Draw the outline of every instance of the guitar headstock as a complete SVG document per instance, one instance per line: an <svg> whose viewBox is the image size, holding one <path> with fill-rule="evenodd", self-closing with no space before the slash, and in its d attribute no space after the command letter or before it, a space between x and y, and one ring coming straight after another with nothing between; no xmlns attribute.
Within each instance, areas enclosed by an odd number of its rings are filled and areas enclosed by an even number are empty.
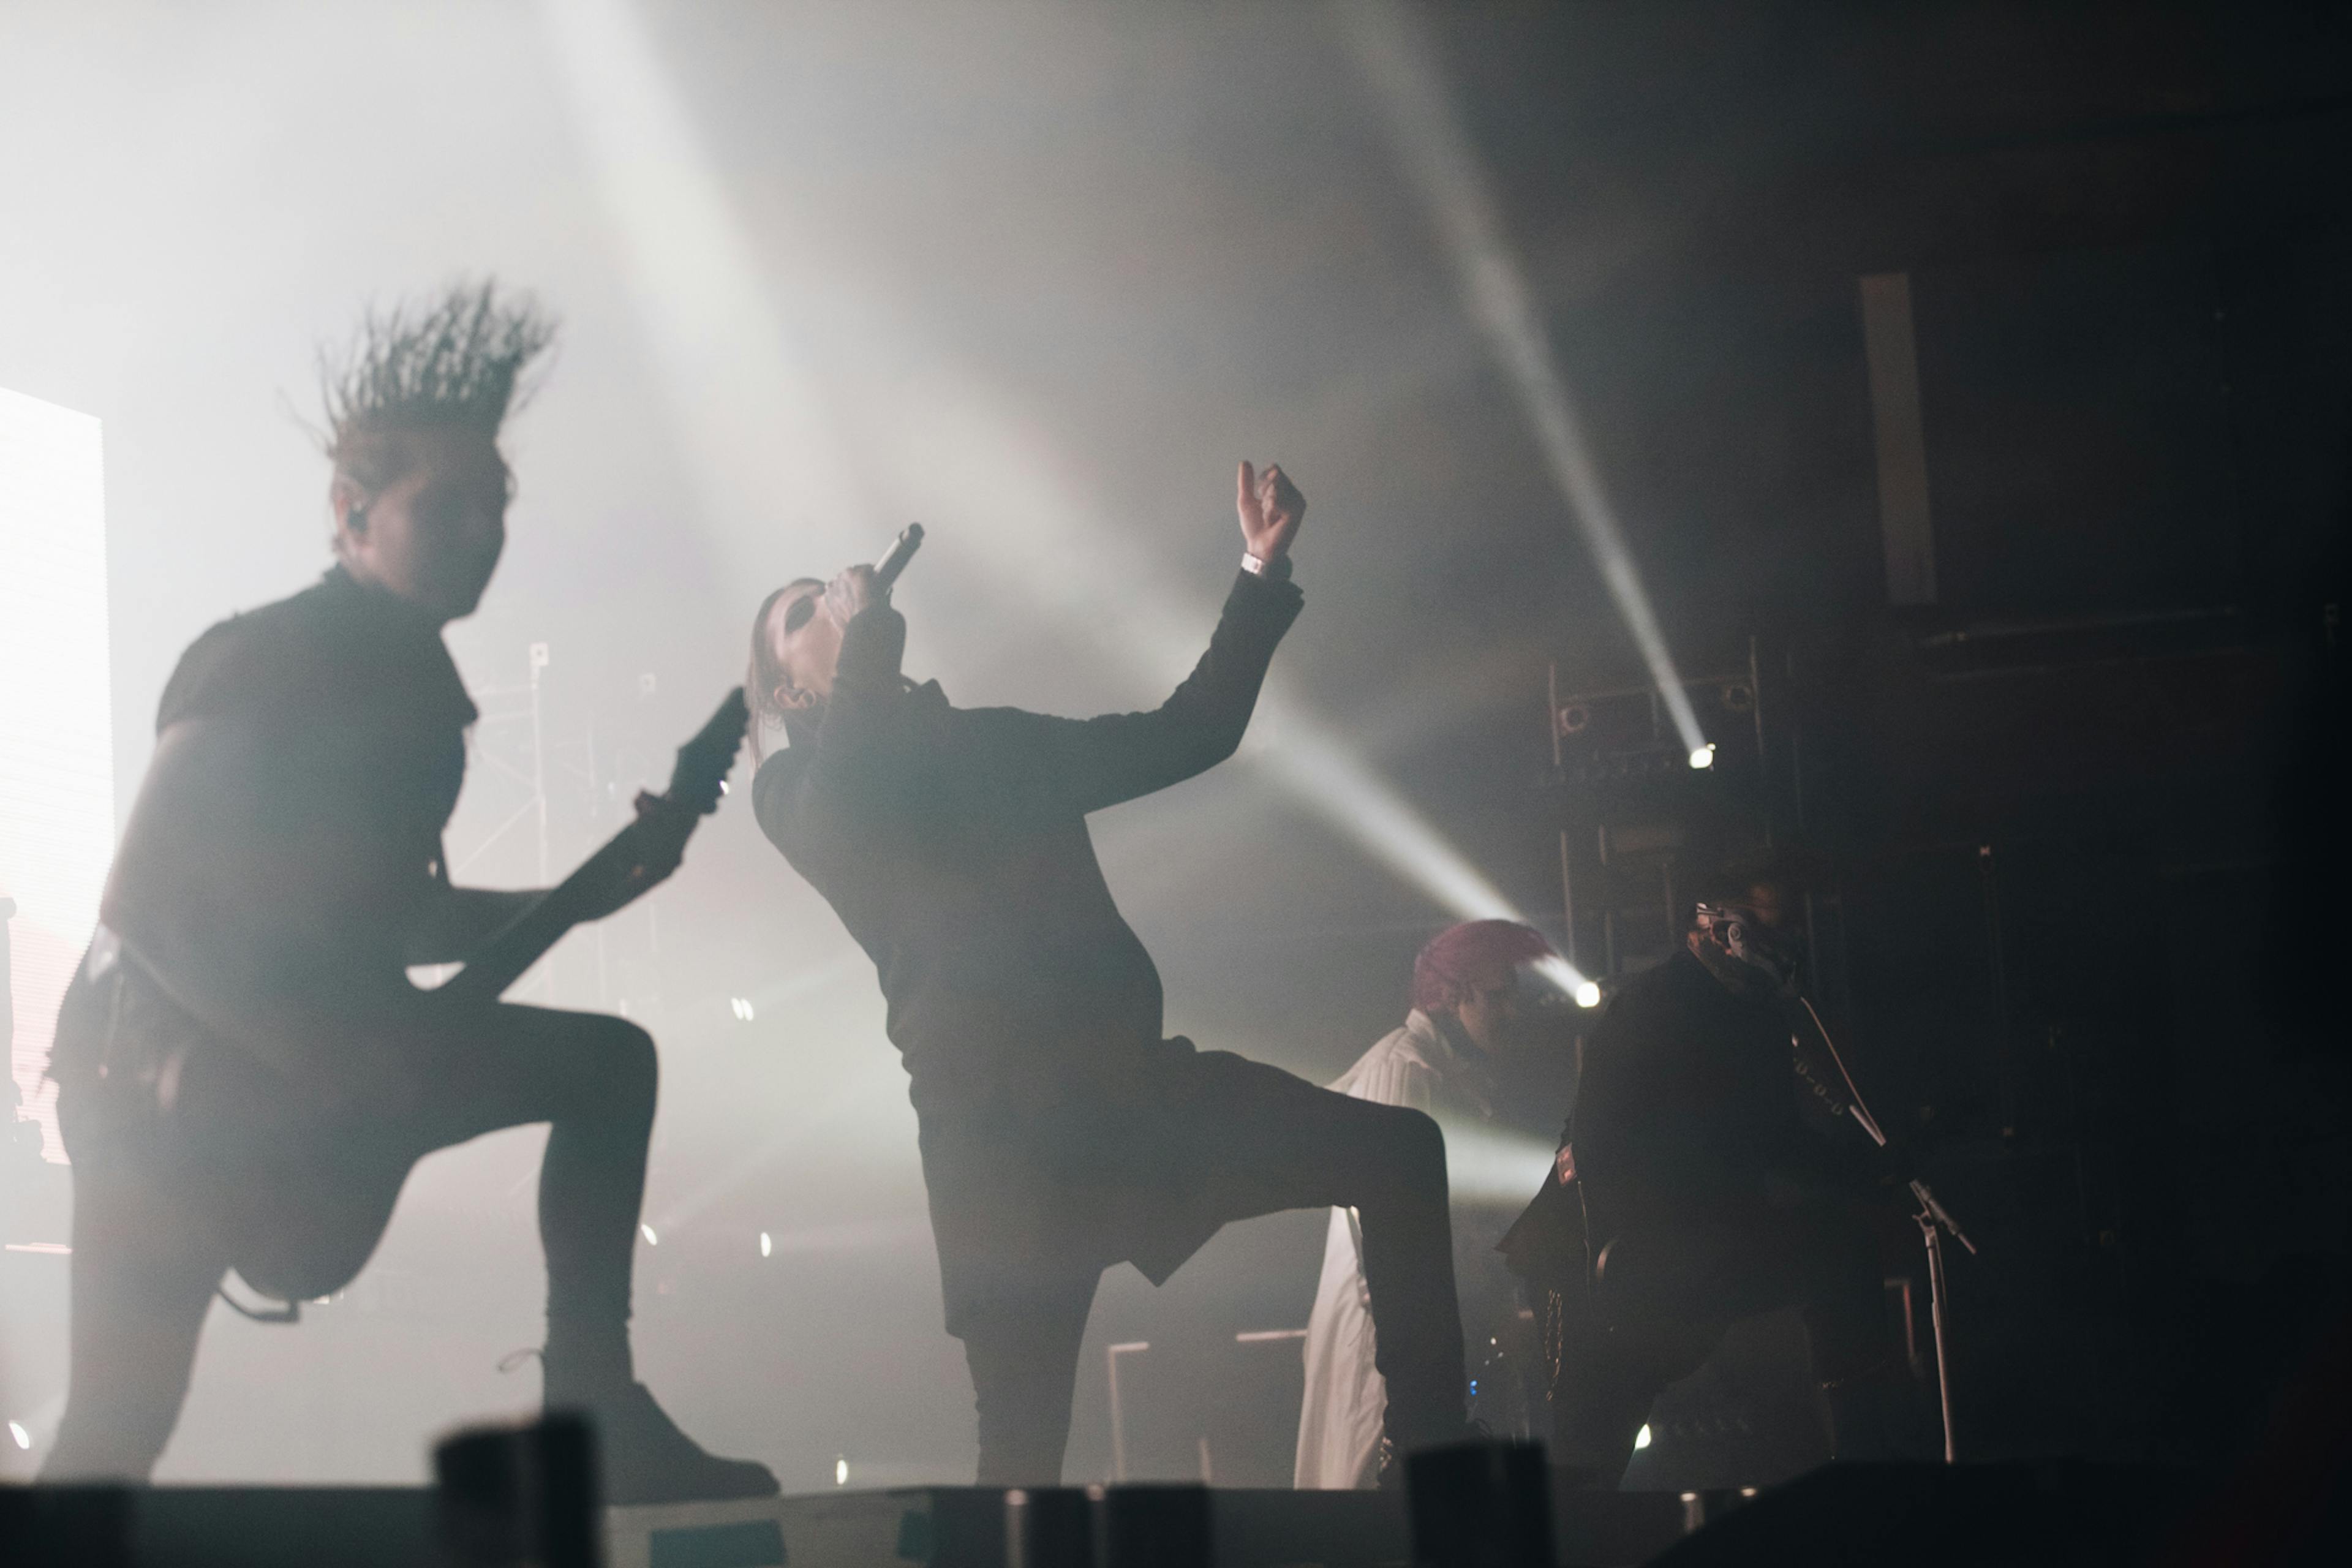
<svg viewBox="0 0 2352 1568"><path fill-rule="evenodd" d="M724 791L724 782L748 731L750 713L741 687L732 689L709 721L679 749L666 797L706 816L715 811Z"/></svg>

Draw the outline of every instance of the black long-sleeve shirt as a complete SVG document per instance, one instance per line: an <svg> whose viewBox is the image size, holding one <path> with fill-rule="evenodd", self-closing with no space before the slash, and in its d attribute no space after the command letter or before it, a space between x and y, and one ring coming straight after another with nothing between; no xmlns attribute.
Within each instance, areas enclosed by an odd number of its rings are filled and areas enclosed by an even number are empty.
<svg viewBox="0 0 2352 1568"><path fill-rule="evenodd" d="M964 1253L999 1241L1000 1222L1065 1232L1070 1247L1130 1257L1157 1222L1148 1181L1129 1181L1116 1170L1121 1110L1152 1102L1156 1063L1190 1045L1162 1041L1162 985L1152 961L1115 905L1091 845L1086 816L1196 775L1233 754L1242 739L1274 651L1302 604L1295 586L1244 574L1235 581L1207 650L1191 675L1158 710L1073 721L1012 709L956 709L932 682L912 687L899 676L905 622L887 605L867 608L846 628L834 689L812 741L769 758L755 776L754 801L761 829L830 903L875 963L888 1008L887 1028L910 1075L953 1321Z"/></svg>

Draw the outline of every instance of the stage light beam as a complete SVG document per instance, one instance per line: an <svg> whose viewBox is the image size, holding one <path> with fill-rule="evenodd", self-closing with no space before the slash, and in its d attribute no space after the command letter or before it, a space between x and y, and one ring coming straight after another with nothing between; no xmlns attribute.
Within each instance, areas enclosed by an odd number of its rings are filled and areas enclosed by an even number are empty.
<svg viewBox="0 0 2352 1568"><path fill-rule="evenodd" d="M803 326L776 306L773 261L754 243L683 98L666 73L645 20L630 0L541 0L538 9L572 100L573 118L615 237L688 473L710 518L747 521L763 528L788 521L822 558L839 558L864 548L885 521L859 480L821 379L811 366ZM758 562L734 563L756 577Z"/></svg>
<svg viewBox="0 0 2352 1568"><path fill-rule="evenodd" d="M1706 743L1585 437L1570 389L1558 363L1542 316L1510 244L1486 174L1455 112L1417 16L1394 0L1352 0L1336 13L1360 68L1380 99L1400 162L1428 211L1455 272L1465 307L1493 358L1508 378L1553 479L1687 752L1695 753Z"/></svg>
<svg viewBox="0 0 2352 1568"><path fill-rule="evenodd" d="M846 435L920 452L937 479L952 476L973 536L996 542L975 563L1002 574L1043 609L1093 625L1106 604L1126 603L1120 623L1132 642L1113 651L1154 673L1189 668L1200 647L1193 607L1133 600L1131 584L1164 575L1096 521L1101 512L1064 493L1070 465L1062 454L1039 450L1029 423L1010 416L999 389L959 374L936 343L911 356L877 343L870 357L889 363L911 357L933 368L878 389L856 383L854 367L822 373L774 292L780 269L799 280L806 297L858 298L872 331L887 333L890 312L864 299L861 281L824 268L814 253L765 257L755 245L630 0L543 0L541 6L684 441L713 517L768 517L777 510L767 489L743 490L746 475L766 488L779 470L796 474L795 511L831 527L801 542L821 559L866 549L881 526L868 489L844 460ZM1271 774L1297 800L1457 919L1525 917L1360 755L1317 721L1309 710L1269 689L1262 704ZM999 516L989 515L990 497L1021 498ZM790 462L775 459L779 431L789 437ZM1054 559L1061 569L1041 578L1036 560Z"/></svg>

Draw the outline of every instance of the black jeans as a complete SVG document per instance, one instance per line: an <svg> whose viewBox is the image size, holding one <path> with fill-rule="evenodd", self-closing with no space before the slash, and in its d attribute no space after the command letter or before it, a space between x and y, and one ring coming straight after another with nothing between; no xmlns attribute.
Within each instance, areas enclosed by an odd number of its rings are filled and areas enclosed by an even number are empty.
<svg viewBox="0 0 2352 1568"><path fill-rule="evenodd" d="M1793 1305L1802 1309L1814 1376L1827 1397L1839 1458L1889 1457L1860 1451L1861 1421L1840 1419L1841 1409L1895 1369L1875 1235L1859 1212L1825 1205L1785 1211L1757 1210L1734 1219L1632 1224L1606 1241L1589 1302L1570 1310L1562 1329L1552 1396L1556 1461L1612 1482L1622 1475L1654 1399L1670 1385L1697 1370L1734 1322ZM1869 1440L1877 1442L1882 1423L1874 1418Z"/></svg>
<svg viewBox="0 0 2352 1568"><path fill-rule="evenodd" d="M58 1108L73 1173L69 1398L44 1479L145 1479L166 1444L184 1404L201 1329L215 1289L235 1261L231 1226L249 1198L108 1106L110 1082L74 1080L65 1085ZM548 1266L550 1332L613 1347L596 1359L625 1363L633 1258L658 1077L653 1041L642 1029L619 1018L499 1004L464 1028L457 1054L437 1058L415 1115L367 1129L409 1163L435 1150L513 1125L551 1123L539 1188L539 1222ZM156 999L140 996L134 1008L86 1007L74 1026L146 1027L155 1017ZM100 986L144 984L118 967Z"/></svg>
<svg viewBox="0 0 2352 1568"><path fill-rule="evenodd" d="M1298 1207L1352 1206L1359 1210L1364 1239L1364 1271L1377 1329L1376 1364L1388 1384L1387 1432L1401 1451L1455 1439L1465 1430L1463 1337L1455 1289L1443 1136L1427 1115L1323 1090L1270 1068L1259 1068L1250 1092L1223 1096L1215 1113L1160 1131L1214 1165L1221 1220L1229 1221ZM992 1486L1057 1484L1062 1474L1077 1359L1100 1268L1080 1267L1042 1275L968 1314L961 1330L977 1402L980 1484Z"/></svg>

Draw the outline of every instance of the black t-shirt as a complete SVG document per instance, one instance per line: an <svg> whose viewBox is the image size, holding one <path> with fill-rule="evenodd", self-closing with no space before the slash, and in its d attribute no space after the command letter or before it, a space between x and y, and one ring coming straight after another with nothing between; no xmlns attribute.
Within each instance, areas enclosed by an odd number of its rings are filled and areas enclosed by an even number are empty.
<svg viewBox="0 0 2352 1568"><path fill-rule="evenodd" d="M394 595L356 582L337 566L309 589L211 626L186 649L166 686L158 711L158 735L183 722L200 721L231 735L239 750L232 798L199 803L234 853L204 862L222 903L237 909L282 899L329 928L327 947L397 966L407 921L439 873L440 838L463 782L466 730L478 715L435 625Z"/></svg>

